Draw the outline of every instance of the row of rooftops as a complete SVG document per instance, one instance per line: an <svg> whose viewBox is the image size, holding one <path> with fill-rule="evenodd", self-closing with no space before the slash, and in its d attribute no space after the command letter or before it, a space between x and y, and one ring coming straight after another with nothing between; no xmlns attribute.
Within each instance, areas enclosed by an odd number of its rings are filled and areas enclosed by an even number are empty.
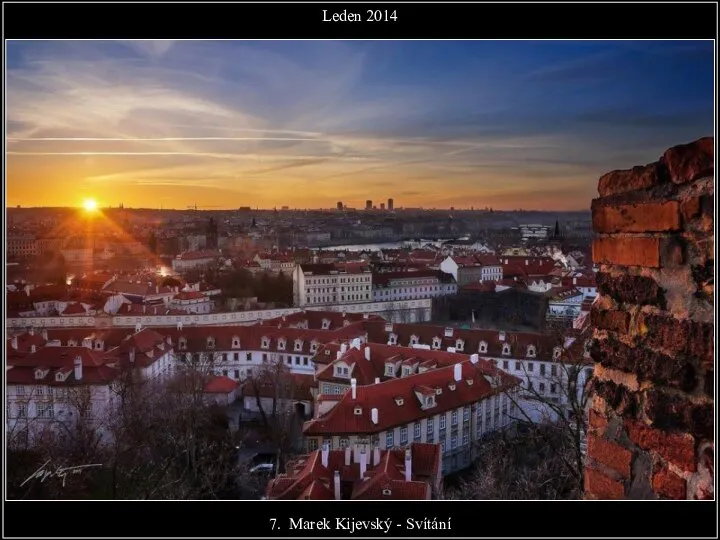
<svg viewBox="0 0 720 540"><path fill-rule="evenodd" d="M442 468L440 444L412 443L407 449L380 450L377 446L357 445L340 450L331 450L326 446L288 462L286 466L286 473L280 474L269 482L266 489L266 498L273 500L425 500L432 499L441 486Z"/></svg>

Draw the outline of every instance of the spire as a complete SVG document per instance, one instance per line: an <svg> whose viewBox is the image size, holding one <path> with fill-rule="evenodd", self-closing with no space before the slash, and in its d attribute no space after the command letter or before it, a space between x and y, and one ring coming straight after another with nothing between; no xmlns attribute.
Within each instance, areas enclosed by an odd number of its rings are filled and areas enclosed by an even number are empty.
<svg viewBox="0 0 720 540"><path fill-rule="evenodd" d="M554 234L554 237L559 238L560 236L559 220L556 219Z"/></svg>

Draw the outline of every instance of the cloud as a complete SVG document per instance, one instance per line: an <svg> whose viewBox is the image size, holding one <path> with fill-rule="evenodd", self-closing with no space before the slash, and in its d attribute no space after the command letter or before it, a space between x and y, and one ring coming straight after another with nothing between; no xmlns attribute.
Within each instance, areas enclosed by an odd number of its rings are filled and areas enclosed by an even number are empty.
<svg viewBox="0 0 720 540"><path fill-rule="evenodd" d="M124 44L139 53L152 59L158 59L164 56L174 46L176 42L172 40L121 40L120 43Z"/></svg>

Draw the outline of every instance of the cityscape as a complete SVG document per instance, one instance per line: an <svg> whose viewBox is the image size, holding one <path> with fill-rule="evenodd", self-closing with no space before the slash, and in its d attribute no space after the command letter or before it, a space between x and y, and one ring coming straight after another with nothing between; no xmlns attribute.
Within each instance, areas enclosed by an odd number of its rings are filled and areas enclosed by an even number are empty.
<svg viewBox="0 0 720 540"><path fill-rule="evenodd" d="M5 283L7 495L9 499L318 500L496 500L714 499L714 43L710 41L394 41L8 41L7 84Z"/></svg>

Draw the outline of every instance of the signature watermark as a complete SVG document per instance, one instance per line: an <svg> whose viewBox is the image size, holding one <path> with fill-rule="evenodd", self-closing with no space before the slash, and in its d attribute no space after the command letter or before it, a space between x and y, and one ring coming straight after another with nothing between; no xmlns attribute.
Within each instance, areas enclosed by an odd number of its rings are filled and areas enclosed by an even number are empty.
<svg viewBox="0 0 720 540"><path fill-rule="evenodd" d="M53 466L50 464L51 460L48 460L42 465L23 482L20 486L21 487L34 479L38 479L41 483L46 481L49 478L61 478L63 487L65 488L67 477L71 475L76 475L80 474L89 468L99 467L103 464L90 464L68 467L63 467Z"/></svg>

